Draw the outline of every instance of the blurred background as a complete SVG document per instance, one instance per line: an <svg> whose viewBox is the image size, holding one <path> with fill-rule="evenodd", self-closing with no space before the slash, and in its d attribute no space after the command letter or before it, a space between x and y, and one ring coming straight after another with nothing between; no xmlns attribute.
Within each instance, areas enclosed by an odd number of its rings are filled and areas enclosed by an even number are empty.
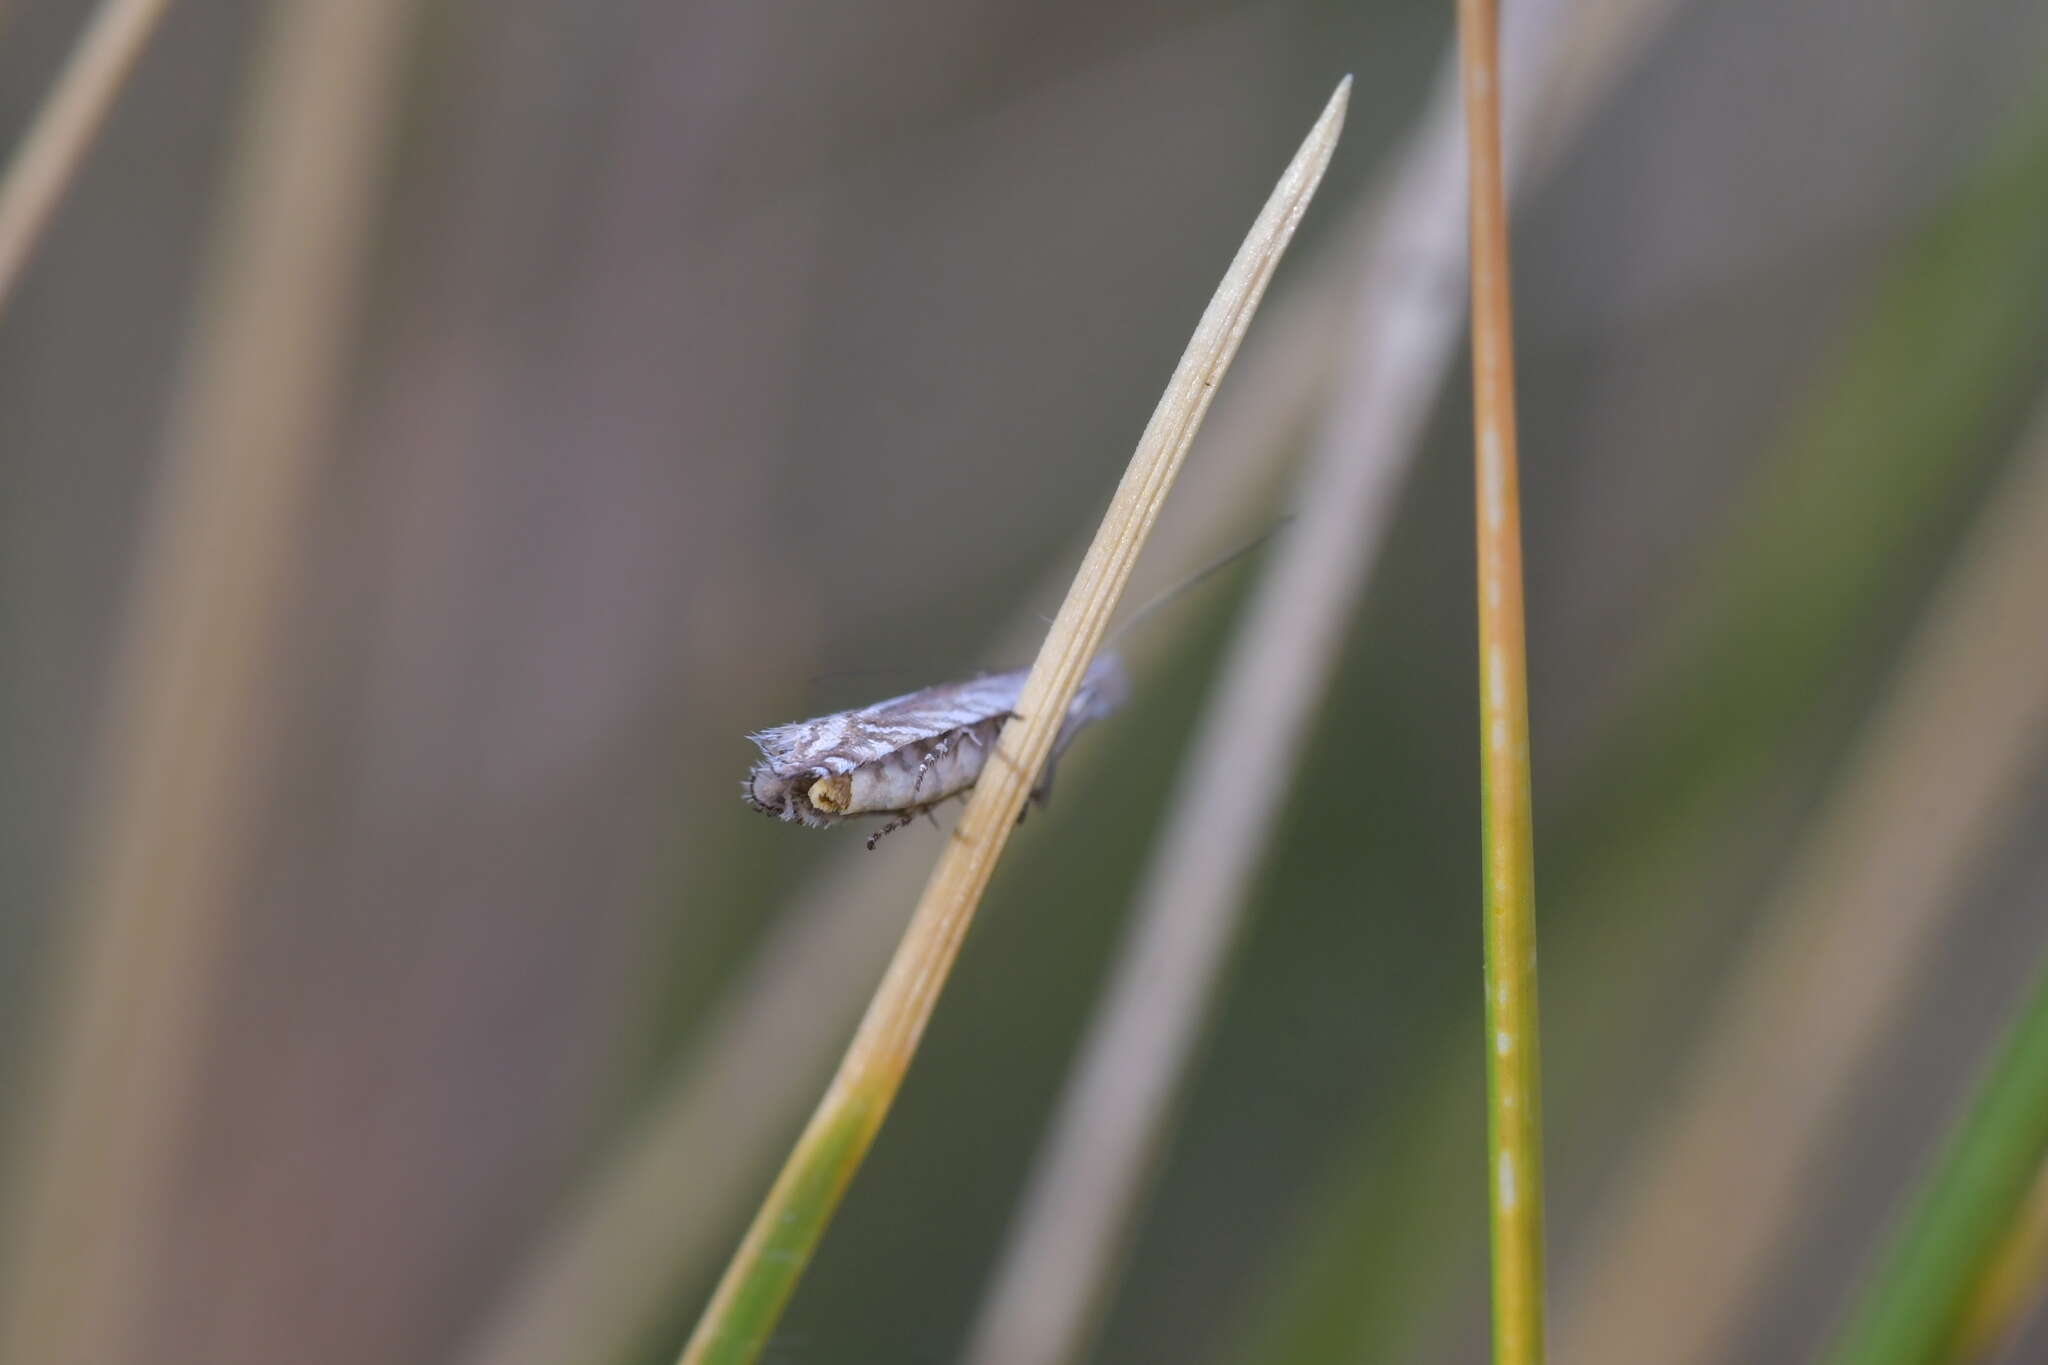
<svg viewBox="0 0 2048 1365"><path fill-rule="evenodd" d="M1339 76L1357 75L1345 140L1133 585L1139 602L1285 516L1376 300L1355 285L1371 190L1413 143L1450 33L1445 3L1053 4L375 0L370 33L305 0L173 7L0 320L0 1084L9 1362L516 1362L549 1358L536 1304L595 1365L670 1360L831 1062L940 842L922 826L883 842L765 822L735 799L753 729L1024 661L1197 315L1268 187ZM2048 368L2048 8L2021 0L1644 3L1627 43L1596 41L1624 1L1548 5L1549 61L1599 68L1520 185L1516 264L1557 1332L1575 1361L1631 1361L1631 1313L1686 1337L1665 1359L1797 1360L1822 1341L2048 944L2048 670L2039 605ZM1468 384L1456 362L1417 381L1434 418L1396 476L1399 499L1251 895L1237 953L1091 1358L1106 1361L1462 1361L1482 1358L1485 1322ZM1245 599L1287 536L1137 632L1134 701L1067 759L1057 800L1013 841L902 1097L769 1350L774 1361L923 1362L957 1358ZM0 12L0 130L18 143L88 18L84 4L23 0ZM1722 1290L1653 1231L1763 1219ZM1690 1095L1731 1093L1722 1131L1683 1142ZM1658 1163L1664 1139L1731 1167Z"/></svg>

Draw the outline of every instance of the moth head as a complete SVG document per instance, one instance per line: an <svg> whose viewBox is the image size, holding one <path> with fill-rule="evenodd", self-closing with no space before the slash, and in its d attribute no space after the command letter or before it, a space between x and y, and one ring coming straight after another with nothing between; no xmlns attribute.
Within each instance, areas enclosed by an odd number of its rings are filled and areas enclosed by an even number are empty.
<svg viewBox="0 0 2048 1365"><path fill-rule="evenodd" d="M789 818L796 818L789 808L794 784L791 778L776 773L770 765L764 762L756 765L745 784L743 793L749 805L764 813Z"/></svg>
<svg viewBox="0 0 2048 1365"><path fill-rule="evenodd" d="M743 784L743 797L751 807L765 814L814 827L832 825L851 798L850 778L829 776L823 769L809 769L792 773L778 772L771 763L764 761L757 765ZM844 791L837 805L814 804L810 791L823 788L830 792Z"/></svg>

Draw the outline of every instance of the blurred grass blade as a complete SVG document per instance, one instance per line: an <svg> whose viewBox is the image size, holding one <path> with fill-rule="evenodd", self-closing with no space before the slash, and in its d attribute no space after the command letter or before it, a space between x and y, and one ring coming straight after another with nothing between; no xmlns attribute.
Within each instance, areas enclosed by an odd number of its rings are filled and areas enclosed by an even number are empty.
<svg viewBox="0 0 2048 1365"><path fill-rule="evenodd" d="M0 311L4 309L27 263L114 104L135 63L168 6L168 0L104 0L88 22L73 53L0 181Z"/></svg>
<svg viewBox="0 0 2048 1365"><path fill-rule="evenodd" d="M909 929L830 1087L751 1226L681 1358L685 1365L740 1365L757 1357L891 1104L978 903L1066 713L1068 703L1099 646L1131 570L1220 381L1334 151L1349 91L1348 78L1338 88L1258 217L1204 314L1145 431L1020 695L1019 716L1007 725L928 884Z"/></svg>
<svg viewBox="0 0 2048 1365"><path fill-rule="evenodd" d="M1751 1287L1768 1274L1768 1258L1802 1208L1798 1194L1823 1159L1829 1137L1911 991L1927 948L1985 842L2004 825L2048 728L2048 634L2038 630L2040 584L2048 579L2048 406L2041 408L2007 477L1909 650L1898 680L1762 917L1763 936L1737 968L1701 1055L1691 1066L1617 1188L1617 1203L1594 1224L1593 1252L1563 1337L1579 1359L1619 1362L1657 1339L1670 1359L1713 1361L1729 1350ZM1696 1217L1701 1206L1724 1210L1708 1227ZM1658 1292L1676 1279L1687 1285L1683 1296Z"/></svg>
<svg viewBox="0 0 2048 1365"><path fill-rule="evenodd" d="M1302 744L1326 691L1399 492L1453 354L1464 313L1463 159L1453 60L1376 202L1380 226L1363 252L1340 390L1321 425L1295 500L1295 523L1272 554L1206 715L1138 894L1131 927L1030 1179L964 1356L975 1365L1046 1365L1082 1357L1115 1285L1116 1265L1140 1210L1246 906L1247 893L1297 770ZM1565 118L1551 121L1553 147L1570 134L1659 7L1630 5L1566 34L1574 6L1561 0L1533 0L1512 14L1508 128L1523 132L1531 110L1561 93L1548 73L1594 29L1609 39L1591 46L1605 65L1575 65Z"/></svg>
<svg viewBox="0 0 2048 1365"><path fill-rule="evenodd" d="M2048 970L2044 970L1992 1069L1952 1137L1881 1267L1867 1284L1843 1334L1826 1358L1833 1365L1934 1365L1958 1359L1956 1347L1974 1289L1995 1266L1996 1255L2023 1211L2028 1191L2048 1153Z"/></svg>
<svg viewBox="0 0 2048 1365"><path fill-rule="evenodd" d="M1493 1278L1493 1357L1498 1365L1540 1365L1544 1355L1543 1188L1532 823L1508 219L1501 133L1498 10L1493 0L1458 0L1458 31L1470 183L1471 281L1484 882L1488 1135Z"/></svg>
<svg viewBox="0 0 2048 1365"><path fill-rule="evenodd" d="M1962 1310L1949 1359L1960 1364L1987 1361L2006 1344L2048 1290L2048 1160L2038 1167L2023 1207L2007 1235L1994 1250L1983 1274L1979 1276Z"/></svg>
<svg viewBox="0 0 2048 1365"><path fill-rule="evenodd" d="M1455 128L1433 119L1419 131L1368 252L1350 351L1363 358L1337 402L1344 417L1326 422L1305 490L1295 495L1295 520L1271 556L1137 895L1131 929L995 1272L963 1358L977 1365L1045 1365L1081 1357L1113 1287L1115 1270L1236 932L1244 895L1294 773L1294 758L1314 716L1420 427L1426 419L1462 318L1462 298L1440 282L1459 276L1463 253L1438 251L1441 220L1456 221L1459 201Z"/></svg>
<svg viewBox="0 0 2048 1365"><path fill-rule="evenodd" d="M258 62L228 203L211 244L200 328L173 427L107 715L106 748L56 991L48 1095L11 1239L0 1355L10 1365L73 1361L115 1365L147 1355L140 1320L153 1265L181 1251L164 1241L229 918L264 798L266 727L273 718L284 622L321 453L345 375L410 6L407 0L301 0L273 12Z"/></svg>

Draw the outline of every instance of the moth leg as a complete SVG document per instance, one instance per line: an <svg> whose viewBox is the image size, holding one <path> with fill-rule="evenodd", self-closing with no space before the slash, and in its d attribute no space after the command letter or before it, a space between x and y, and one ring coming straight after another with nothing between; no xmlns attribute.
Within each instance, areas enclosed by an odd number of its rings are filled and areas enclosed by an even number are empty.
<svg viewBox="0 0 2048 1365"><path fill-rule="evenodd" d="M916 809L908 812L899 812L895 814L866 840L868 850L873 851L882 837L911 823L917 814Z"/></svg>
<svg viewBox="0 0 2048 1365"><path fill-rule="evenodd" d="M1049 802L1055 772L1060 754L1056 752L1048 757L1038 783L1031 793L1027 805L1043 805Z"/></svg>

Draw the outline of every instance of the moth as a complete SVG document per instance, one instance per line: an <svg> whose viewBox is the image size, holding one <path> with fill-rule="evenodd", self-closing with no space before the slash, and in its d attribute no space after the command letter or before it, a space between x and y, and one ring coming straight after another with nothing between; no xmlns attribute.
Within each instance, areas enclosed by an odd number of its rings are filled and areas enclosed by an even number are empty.
<svg viewBox="0 0 2048 1365"><path fill-rule="evenodd" d="M966 794L979 780L1004 723L1013 716L1028 668L930 687L863 707L767 729L748 736L762 754L742 784L742 796L755 810L818 829L859 814L891 817L867 839L868 848L945 800ZM1115 712L1128 698L1129 683L1115 649L1106 646L1095 658L1076 691L1030 800L1041 804L1048 798L1056 761L1082 728ZM1145 605L1109 636L1110 647L1157 610L1256 549L1292 519L1283 517L1275 526Z"/></svg>
<svg viewBox="0 0 2048 1365"><path fill-rule="evenodd" d="M890 817L866 842L871 851L880 838L976 784L992 754L999 730L1013 714L1028 670L1018 670L929 687L860 708L766 729L748 736L763 755L742 784L744 798L759 812L812 827L827 827L854 815L886 815ZM1126 699L1129 684L1117 655L1106 652L1096 657L1073 697L1032 800L1046 800L1057 759L1081 728L1114 712Z"/></svg>

